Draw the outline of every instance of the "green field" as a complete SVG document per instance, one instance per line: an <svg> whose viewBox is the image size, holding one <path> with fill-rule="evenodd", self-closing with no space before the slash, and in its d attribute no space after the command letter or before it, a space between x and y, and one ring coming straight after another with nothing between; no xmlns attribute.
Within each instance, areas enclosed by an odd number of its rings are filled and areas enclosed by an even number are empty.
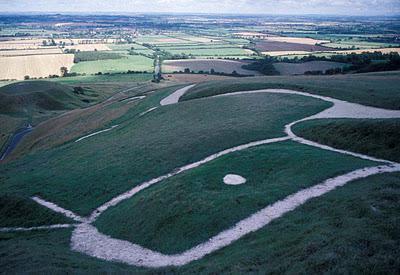
<svg viewBox="0 0 400 275"><path fill-rule="evenodd" d="M178 49L174 49L172 48L167 50L169 53L174 54L182 54L205 57L203 56L211 57L216 56L216 57L237 56L249 56L252 54L241 48L221 48L199 49L182 49L184 48Z"/></svg>
<svg viewBox="0 0 400 275"><path fill-rule="evenodd" d="M106 51L89 51L85 52L78 52L74 54L74 62L76 63L88 61L108 60L111 59L119 59L123 57L120 54Z"/></svg>
<svg viewBox="0 0 400 275"><path fill-rule="evenodd" d="M129 55L119 59L105 60L93 61L81 62L75 65L71 68L71 72L82 74L95 74L99 72L104 73L112 73L127 72L128 70L135 71L142 71L153 72L153 60L149 58L143 56L137 55L133 56Z"/></svg>
<svg viewBox="0 0 400 275"><path fill-rule="evenodd" d="M189 171L166 180L111 209L104 213L96 223L99 230L108 235L121 239L125 239L151 249L167 254L180 253L201 243L261 209L300 190L320 183L328 178L343 174L360 168L374 165L374 163L339 154L302 145L292 142L284 142L276 144L266 145L234 153L211 162L197 169ZM248 180L245 184L238 186L231 186L224 184L222 180L225 174L240 174Z"/></svg>
<svg viewBox="0 0 400 275"><path fill-rule="evenodd" d="M79 107L83 107L87 105L82 101L80 96L74 93L72 88L61 84L44 81L25 81L17 83L11 84L0 88L0 114L3 114L15 116L31 116L35 113L47 111L54 111L78 108Z"/></svg>
<svg viewBox="0 0 400 275"><path fill-rule="evenodd" d="M348 75L322 76L278 76L260 77L209 82L199 84L183 96L182 100L187 100L197 98L238 91L271 88L281 88L297 90L330 97L376 107L400 110L400 94L398 89L400 78L400 71L389 72Z"/></svg>
<svg viewBox="0 0 400 275"><path fill-rule="evenodd" d="M295 133L306 138L320 143L327 144L333 147L352 151L398 162L400 162L400 145L398 141L400 140L400 119L394 119L361 120L351 119L332 119L330 120L314 120L295 125L294 129Z"/></svg>
<svg viewBox="0 0 400 275"><path fill-rule="evenodd" d="M81 83L120 83L122 82L127 83L145 82L150 80L154 77L152 73L127 74L122 74L118 73L117 74L97 75L89 75L83 76L67 77L61 78L49 79L49 81L53 81L65 84L72 85L77 85Z"/></svg>

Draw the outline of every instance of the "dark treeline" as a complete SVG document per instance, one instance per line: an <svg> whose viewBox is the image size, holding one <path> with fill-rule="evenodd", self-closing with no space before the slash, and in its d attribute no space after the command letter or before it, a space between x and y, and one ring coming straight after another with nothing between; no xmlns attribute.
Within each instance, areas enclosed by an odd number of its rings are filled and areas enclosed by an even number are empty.
<svg viewBox="0 0 400 275"><path fill-rule="evenodd" d="M367 52L359 54L335 55L329 57L321 56L305 56L301 58L296 57L292 59L287 58L273 57L268 56L260 60L256 60L250 64L242 66L244 69L253 70L263 73L265 75L276 75L280 74L276 70L273 64L278 62L293 63L303 63L313 61L328 61L348 64L348 66L341 68L327 70L326 72L318 71L307 72L306 74L329 74L352 73L359 73L372 72L396 70L400 70L400 55L395 52L384 54L380 52L374 52L370 53Z"/></svg>

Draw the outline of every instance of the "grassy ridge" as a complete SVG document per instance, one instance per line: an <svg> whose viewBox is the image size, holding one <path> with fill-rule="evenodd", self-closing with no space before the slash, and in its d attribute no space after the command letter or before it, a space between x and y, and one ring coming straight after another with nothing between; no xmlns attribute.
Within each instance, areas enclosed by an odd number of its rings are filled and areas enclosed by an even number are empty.
<svg viewBox="0 0 400 275"><path fill-rule="evenodd" d="M400 119L378 119L374 120L346 119L331 119L329 120L314 120L300 123L294 126L294 132L299 135L308 139L337 148L353 151L380 158L400 162Z"/></svg>
<svg viewBox="0 0 400 275"><path fill-rule="evenodd" d="M312 200L260 230L248 235L227 247L180 268L147 269L110 262L101 261L70 250L70 230L44 231L25 233L0 234L1 268L4 273L24 273L28 270L33 273L111 273L136 274L175 273L186 274L203 273L207 274L236 273L340 273L384 273L395 274L400 267L400 238L398 214L400 210L400 173L378 175L351 183L320 198Z"/></svg>
<svg viewBox="0 0 400 275"><path fill-rule="evenodd" d="M5 193L32 195L37 194L66 208L82 214L87 214L102 203L144 181L171 171L177 167L196 161L218 151L252 141L268 138L283 136L283 126L289 122L311 115L327 108L330 104L317 100L291 95L267 95L263 94L199 100L163 107L139 118L136 107L109 125L120 124L118 128L78 143L73 142L54 148L38 152L0 166L0 179L3 183L0 187L1 191ZM146 104L150 97L137 105Z"/></svg>
<svg viewBox="0 0 400 275"><path fill-rule="evenodd" d="M266 77L244 78L231 80L207 82L199 84L183 96L182 100L187 100L197 98L238 91L272 88L277 88L292 89L335 98L366 105L390 109L400 110L400 95L399 91L400 75L400 71L393 72L360 74L352 75L318 76L272 76Z"/></svg>
<svg viewBox="0 0 400 275"><path fill-rule="evenodd" d="M74 94L72 88L58 83L43 81L24 81L4 86L0 88L0 113L5 114L18 115L16 114L26 113L27 110L38 111L40 110L45 111L70 109L83 106L85 105L76 94Z"/></svg>
<svg viewBox="0 0 400 275"><path fill-rule="evenodd" d="M225 156L201 167L166 180L146 190L104 213L95 224L104 233L120 239L126 239L145 247L168 254L179 253L203 242L222 231L229 228L238 221L247 217L259 210L300 190L322 182L328 178L358 169L363 167L376 165L374 163L335 153L318 149L292 142L274 144L257 147ZM239 186L230 186L223 183L223 177L230 173L242 175L248 181L244 184Z"/></svg>

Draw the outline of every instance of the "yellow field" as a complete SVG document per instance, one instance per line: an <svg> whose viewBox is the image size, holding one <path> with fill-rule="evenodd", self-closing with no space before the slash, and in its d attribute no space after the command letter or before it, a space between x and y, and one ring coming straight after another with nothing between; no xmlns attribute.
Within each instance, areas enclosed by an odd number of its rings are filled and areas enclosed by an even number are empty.
<svg viewBox="0 0 400 275"><path fill-rule="evenodd" d="M66 45L65 49L73 49L81 51L96 51L94 50L101 51L109 51L111 50L108 46L107 44L77 44L79 45L67 46Z"/></svg>
<svg viewBox="0 0 400 275"><path fill-rule="evenodd" d="M194 42L207 43L215 42L220 41L220 40L208 38L206 37L200 37L190 36L192 37L188 37L187 39Z"/></svg>
<svg viewBox="0 0 400 275"><path fill-rule="evenodd" d="M264 38L271 36L268 34L266 34L258 32L237 32L239 33L235 33L233 34L239 37L248 38L253 38L257 37Z"/></svg>
<svg viewBox="0 0 400 275"><path fill-rule="evenodd" d="M320 54L331 54L329 55L336 54L352 54L350 53L360 54L364 52L380 52L384 54L392 52L396 52L400 54L400 48L377 48L375 49L370 49L354 50L350 50L330 51L326 52L320 51L316 52L298 51L287 51L267 52L262 52L262 54L272 56L278 56L295 55L299 55Z"/></svg>
<svg viewBox="0 0 400 275"><path fill-rule="evenodd" d="M279 37L277 36L273 37L267 37L263 40L280 42L295 43L310 45L313 45L325 43L329 43L331 41L325 40L317 40L309 38L290 37Z"/></svg>
<svg viewBox="0 0 400 275"><path fill-rule="evenodd" d="M380 52L384 54L391 53L391 52L395 52L400 53L400 48L380 48L376 49L370 49L352 50L334 51L334 53L347 54L355 53L358 54L365 52Z"/></svg>
<svg viewBox="0 0 400 275"><path fill-rule="evenodd" d="M60 54L64 52L59 48L57 47L47 47L45 48L32 49L12 50L0 50L0 56L6 57L9 56L19 56L34 55L53 54Z"/></svg>
<svg viewBox="0 0 400 275"><path fill-rule="evenodd" d="M36 49L41 47L44 39L18 39L20 40L16 40L4 41L0 42L0 50L9 50L28 49Z"/></svg>
<svg viewBox="0 0 400 275"><path fill-rule="evenodd" d="M31 78L36 77L47 77L50 75L60 75L60 68L64 66L70 69L74 63L73 64L74 54L53 54L51 55L34 55L24 56L4 57L0 57L0 79L15 79L20 80L24 79L24 76L29 75Z"/></svg>
<svg viewBox="0 0 400 275"><path fill-rule="evenodd" d="M292 55L304 55L311 54L311 52L303 51L276 51L274 52L262 52L263 55L275 56ZM314 52L312 53L316 53L318 52Z"/></svg>

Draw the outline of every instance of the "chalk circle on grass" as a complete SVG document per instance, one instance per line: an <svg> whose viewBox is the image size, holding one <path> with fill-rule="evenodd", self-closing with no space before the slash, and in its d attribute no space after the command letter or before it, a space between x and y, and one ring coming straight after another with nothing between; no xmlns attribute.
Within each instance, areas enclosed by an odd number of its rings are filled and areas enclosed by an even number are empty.
<svg viewBox="0 0 400 275"><path fill-rule="evenodd" d="M223 179L224 183L228 185L240 185L245 183L246 181L246 179L239 175L231 174L227 174Z"/></svg>

